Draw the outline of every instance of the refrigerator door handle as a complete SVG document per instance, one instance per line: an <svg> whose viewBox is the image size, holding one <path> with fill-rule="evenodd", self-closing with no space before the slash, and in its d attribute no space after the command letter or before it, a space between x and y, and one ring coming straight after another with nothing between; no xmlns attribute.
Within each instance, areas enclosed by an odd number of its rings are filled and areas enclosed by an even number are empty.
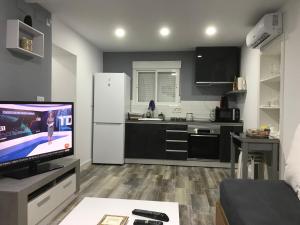
<svg viewBox="0 0 300 225"><path fill-rule="evenodd" d="M94 125L116 125L125 124L123 123L116 123L108 122L110 123L106 122L94 122Z"/></svg>

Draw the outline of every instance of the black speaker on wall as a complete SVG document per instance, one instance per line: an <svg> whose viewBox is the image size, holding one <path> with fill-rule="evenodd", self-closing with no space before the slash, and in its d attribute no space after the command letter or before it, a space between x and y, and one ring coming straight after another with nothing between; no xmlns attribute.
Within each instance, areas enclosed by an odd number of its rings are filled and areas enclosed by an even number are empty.
<svg viewBox="0 0 300 225"><path fill-rule="evenodd" d="M32 17L30 15L26 15L24 19L24 23L30 26L32 26Z"/></svg>

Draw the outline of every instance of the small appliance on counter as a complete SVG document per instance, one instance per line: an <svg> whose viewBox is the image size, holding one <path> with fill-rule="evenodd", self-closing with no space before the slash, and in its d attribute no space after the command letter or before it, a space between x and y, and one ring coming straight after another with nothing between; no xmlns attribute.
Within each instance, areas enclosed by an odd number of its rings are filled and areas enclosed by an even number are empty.
<svg viewBox="0 0 300 225"><path fill-rule="evenodd" d="M224 108L216 107L211 113L211 121L218 122L240 122L240 109L238 108Z"/></svg>
<svg viewBox="0 0 300 225"><path fill-rule="evenodd" d="M220 108L228 108L229 103L228 98L227 96L222 96L220 102Z"/></svg>
<svg viewBox="0 0 300 225"><path fill-rule="evenodd" d="M186 121L190 122L194 121L194 118L193 113L186 113Z"/></svg>
<svg viewBox="0 0 300 225"><path fill-rule="evenodd" d="M164 121L165 119L165 115L161 112L158 116L158 118Z"/></svg>

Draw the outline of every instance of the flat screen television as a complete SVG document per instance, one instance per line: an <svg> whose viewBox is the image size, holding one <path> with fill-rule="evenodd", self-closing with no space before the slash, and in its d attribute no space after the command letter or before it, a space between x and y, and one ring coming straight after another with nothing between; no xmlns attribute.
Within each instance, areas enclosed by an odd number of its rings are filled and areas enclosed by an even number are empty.
<svg viewBox="0 0 300 225"><path fill-rule="evenodd" d="M43 173L50 170L59 168L62 166L49 163L41 163L74 154L74 146L73 119L74 115L73 110L73 103L69 102L0 102L0 174L21 179L33 175Z"/></svg>

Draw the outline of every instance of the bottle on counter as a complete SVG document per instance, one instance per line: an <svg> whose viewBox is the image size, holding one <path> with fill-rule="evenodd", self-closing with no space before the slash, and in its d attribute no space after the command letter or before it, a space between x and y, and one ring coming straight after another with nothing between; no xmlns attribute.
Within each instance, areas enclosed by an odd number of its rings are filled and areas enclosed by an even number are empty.
<svg viewBox="0 0 300 225"><path fill-rule="evenodd" d="M238 89L238 81L237 76L235 76L233 84L233 91L237 91Z"/></svg>

